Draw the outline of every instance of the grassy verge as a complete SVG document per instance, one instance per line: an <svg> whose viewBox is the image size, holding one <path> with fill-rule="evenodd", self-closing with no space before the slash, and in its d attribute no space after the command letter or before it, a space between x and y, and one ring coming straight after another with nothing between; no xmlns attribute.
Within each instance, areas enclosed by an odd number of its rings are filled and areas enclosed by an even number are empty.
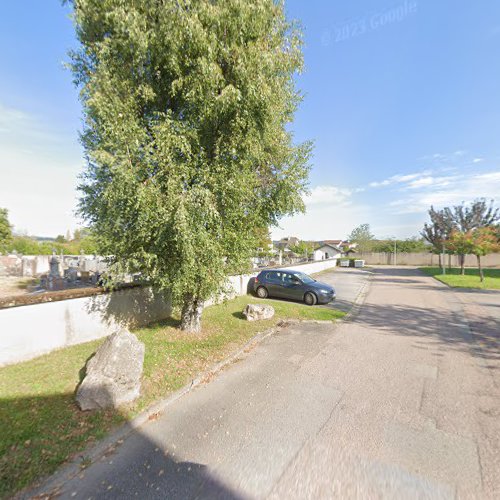
<svg viewBox="0 0 500 500"><path fill-rule="evenodd" d="M484 274L485 278L483 283L480 282L479 272L477 268L469 268L465 269L465 275L461 276L459 268L446 269L446 274L442 275L442 269L437 267L425 267L420 268L423 272L452 287L486 289L500 289L500 269L484 269Z"/></svg>
<svg viewBox="0 0 500 500"><path fill-rule="evenodd" d="M8 496L42 476L53 472L59 465L82 450L90 443L102 437L112 428L137 414L154 401L165 397L185 384L197 374L228 355L258 332L274 325L280 320L288 318L303 319L334 320L342 317L345 313L324 307L308 307L302 304L283 301L267 300L276 310L274 319L258 322L246 322L241 313L246 303L258 301L250 297L240 297L226 303L206 308L203 317L203 334L195 337L185 334L175 328L178 322L175 318L135 331L136 335L146 346L141 398L131 406L124 408L120 411L80 412L74 404L74 391L80 379L79 371L103 340L95 341L63 349L33 360L0 369L0 493L0 497Z"/></svg>

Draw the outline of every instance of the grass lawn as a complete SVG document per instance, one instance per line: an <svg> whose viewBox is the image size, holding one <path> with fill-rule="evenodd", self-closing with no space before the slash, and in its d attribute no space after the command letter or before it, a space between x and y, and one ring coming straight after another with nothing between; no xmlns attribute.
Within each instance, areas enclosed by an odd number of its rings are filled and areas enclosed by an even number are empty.
<svg viewBox="0 0 500 500"><path fill-rule="evenodd" d="M82 450L90 443L102 437L116 425L136 415L154 401L164 397L180 388L196 375L222 359L257 333L277 324L279 320L288 318L303 319L332 320L341 318L345 313L322 307L309 307L299 303L271 300L265 300L275 308L275 317L267 321L249 322L243 319L241 312L247 303L259 301L246 295L206 309L203 314L203 332L199 337L185 334L176 329L179 319L173 318L134 332L146 347L141 398L131 406L123 408L120 412L106 411L80 412L74 402L74 391L80 379L79 372L87 360L104 339L63 349L35 359L0 369L0 497L5 497L32 483L41 476L52 473L59 465Z"/></svg>
<svg viewBox="0 0 500 500"><path fill-rule="evenodd" d="M427 274L452 287L488 289L500 289L500 269L485 269L483 270L485 278L483 284L480 281L478 268L465 268L465 276L461 276L459 268L446 269L446 274L442 275L442 269L437 267L422 267L421 270Z"/></svg>

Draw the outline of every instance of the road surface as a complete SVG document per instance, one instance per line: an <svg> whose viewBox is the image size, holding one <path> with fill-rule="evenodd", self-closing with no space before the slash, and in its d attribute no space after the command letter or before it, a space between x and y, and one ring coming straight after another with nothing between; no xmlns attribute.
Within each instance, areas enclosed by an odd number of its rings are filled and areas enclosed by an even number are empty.
<svg viewBox="0 0 500 500"><path fill-rule="evenodd" d="M168 408L166 412L134 433L113 453L94 464L77 477L58 479L61 498L433 498L500 498L500 353L498 341L500 328L500 292L456 292L411 268L376 268L364 305L353 320L336 325L300 324L289 327L265 341L209 383L191 392ZM335 282L343 306L354 298L367 274L352 270L323 275L322 280ZM57 484L54 480L45 485L46 491Z"/></svg>

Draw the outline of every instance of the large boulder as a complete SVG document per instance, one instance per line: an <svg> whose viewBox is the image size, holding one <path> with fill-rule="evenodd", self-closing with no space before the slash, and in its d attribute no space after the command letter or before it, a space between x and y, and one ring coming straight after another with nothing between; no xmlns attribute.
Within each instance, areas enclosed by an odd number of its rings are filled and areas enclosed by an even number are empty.
<svg viewBox="0 0 500 500"><path fill-rule="evenodd" d="M87 363L85 377L77 391L76 400L81 410L87 410L117 407L122 404L133 401L140 395L140 384L143 368L145 345L124 328L108 337L95 354Z"/></svg>
<svg viewBox="0 0 500 500"><path fill-rule="evenodd" d="M252 321L263 320L269 319L273 317L275 312L273 307L268 305L258 304L248 304L244 310L243 314L248 321Z"/></svg>

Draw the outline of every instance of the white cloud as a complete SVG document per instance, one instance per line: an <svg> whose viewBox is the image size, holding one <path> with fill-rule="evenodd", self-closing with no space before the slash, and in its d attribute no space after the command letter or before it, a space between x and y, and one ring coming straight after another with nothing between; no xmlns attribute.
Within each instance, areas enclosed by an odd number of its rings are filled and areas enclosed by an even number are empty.
<svg viewBox="0 0 500 500"><path fill-rule="evenodd" d="M420 178L430 175L431 171L427 170L426 171L409 174L400 174L394 175L388 178L381 181L377 181L369 183L369 187L375 188L398 184L403 184L412 181L414 181Z"/></svg>
<svg viewBox="0 0 500 500"><path fill-rule="evenodd" d="M485 160L482 158L475 158L471 161L475 164L483 162Z"/></svg>
<svg viewBox="0 0 500 500"><path fill-rule="evenodd" d="M353 192L352 190L345 188L339 188L335 186L327 185L321 185L312 189L309 195L303 199L307 206L322 205L338 205L347 202L351 196Z"/></svg>
<svg viewBox="0 0 500 500"><path fill-rule="evenodd" d="M395 200L390 202L390 206L398 209L399 213L425 213L431 205L437 207L441 207L471 201L478 198L497 199L500 192L500 171L495 171L482 174L476 174L457 176L444 177L425 185L417 186L420 190L416 189L416 192L404 198Z"/></svg>

